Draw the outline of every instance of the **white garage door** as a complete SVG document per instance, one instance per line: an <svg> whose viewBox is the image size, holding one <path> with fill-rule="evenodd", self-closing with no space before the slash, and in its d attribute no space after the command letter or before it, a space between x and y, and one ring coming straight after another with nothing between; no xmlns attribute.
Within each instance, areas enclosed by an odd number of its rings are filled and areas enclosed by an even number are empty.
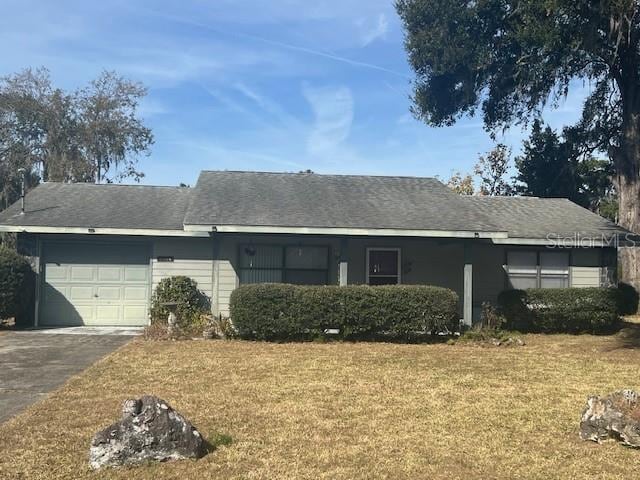
<svg viewBox="0 0 640 480"><path fill-rule="evenodd" d="M43 272L44 278L39 317L39 325L143 326L147 324L147 320L150 284L149 265L149 247L144 245L90 243L92 244L68 243L64 244L50 243L43 247Z"/></svg>

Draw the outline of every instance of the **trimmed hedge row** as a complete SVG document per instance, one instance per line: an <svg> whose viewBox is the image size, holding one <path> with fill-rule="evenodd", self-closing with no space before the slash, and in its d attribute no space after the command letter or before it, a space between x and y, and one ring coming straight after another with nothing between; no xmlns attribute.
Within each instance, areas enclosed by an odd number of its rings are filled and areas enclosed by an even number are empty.
<svg viewBox="0 0 640 480"><path fill-rule="evenodd" d="M620 292L615 288L564 288L562 289L544 289L510 290L502 292L498 298L499 311L506 319L506 328L525 332L552 333L580 333L584 332L601 333L613 330L619 321Z"/></svg>
<svg viewBox="0 0 640 480"><path fill-rule="evenodd" d="M458 296L453 290L430 286L365 286L361 285L347 286L300 286L284 284L254 284L240 286L231 294L230 309L232 322L240 337L245 339L278 340L310 339L323 336L326 329L339 329L338 337L346 339L386 334L398 337L408 337L429 331L455 331L458 326Z"/></svg>

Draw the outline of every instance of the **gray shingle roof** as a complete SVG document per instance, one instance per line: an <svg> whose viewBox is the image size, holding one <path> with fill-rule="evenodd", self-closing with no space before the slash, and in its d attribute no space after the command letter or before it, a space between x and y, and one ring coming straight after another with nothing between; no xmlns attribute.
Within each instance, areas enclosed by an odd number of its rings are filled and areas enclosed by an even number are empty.
<svg viewBox="0 0 640 480"><path fill-rule="evenodd" d="M45 183L27 194L25 215L21 215L19 202L0 213L0 226L71 227L170 230L182 230L184 225L203 226L241 225L246 226L316 227L484 232L507 232L510 238L546 239L548 235L592 237L626 232L611 222L565 199L545 199L522 197L472 197L456 195L434 178L301 174L284 174L249 172L206 171L201 173L195 188Z"/></svg>
<svg viewBox="0 0 640 480"><path fill-rule="evenodd" d="M543 239L549 236L566 238L577 236L581 238L603 235L608 236L628 233L624 229L596 214L566 199L558 198L463 196L462 201L477 211L489 216L497 224L500 229L508 232L510 238L530 238Z"/></svg>
<svg viewBox="0 0 640 480"><path fill-rule="evenodd" d="M484 212L476 212L440 182L432 178L299 174L217 171L203 171L199 178L184 222L188 225L232 225L310 227L373 228L495 232L499 229Z"/></svg>
<svg viewBox="0 0 640 480"><path fill-rule="evenodd" d="M183 230L184 215L191 193L191 188L134 186L107 184L100 185L83 184L45 183L30 191L25 198L25 215L20 215L20 201L0 213L0 225L31 226L80 227L139 229Z"/></svg>

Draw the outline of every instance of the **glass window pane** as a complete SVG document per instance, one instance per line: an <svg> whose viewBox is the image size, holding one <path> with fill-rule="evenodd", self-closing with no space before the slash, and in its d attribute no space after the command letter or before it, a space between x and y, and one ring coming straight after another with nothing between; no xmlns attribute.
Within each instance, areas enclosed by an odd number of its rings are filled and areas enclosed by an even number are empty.
<svg viewBox="0 0 640 480"><path fill-rule="evenodd" d="M569 256L568 252L540 252L540 265L542 274L548 273L563 274L569 274Z"/></svg>
<svg viewBox="0 0 640 480"><path fill-rule="evenodd" d="M282 270L265 270L241 269L239 277L241 284L266 283L282 283Z"/></svg>
<svg viewBox="0 0 640 480"><path fill-rule="evenodd" d="M564 288L568 287L568 276L559 275L551 276L541 276L541 288Z"/></svg>
<svg viewBox="0 0 640 480"><path fill-rule="evenodd" d="M369 250L369 275L398 275L398 256L399 252L395 250Z"/></svg>
<svg viewBox="0 0 640 480"><path fill-rule="evenodd" d="M508 252L508 256L507 260L509 273L520 273L537 275L537 256L536 252L516 251Z"/></svg>
<svg viewBox="0 0 640 480"><path fill-rule="evenodd" d="M537 288L537 276L528 276L510 275L509 280L510 286L514 289L523 289L521 290L532 288Z"/></svg>
<svg viewBox="0 0 640 480"><path fill-rule="evenodd" d="M271 269L278 268L282 268L283 254L283 248L278 246L254 245L243 245L240 249L240 268L266 268Z"/></svg>
<svg viewBox="0 0 640 480"><path fill-rule="evenodd" d="M328 247L291 246L286 248L286 268L307 269L326 269L328 266Z"/></svg>
<svg viewBox="0 0 640 480"><path fill-rule="evenodd" d="M301 285L323 285L327 284L327 271L309 270L286 270L285 273L284 282L287 283Z"/></svg>

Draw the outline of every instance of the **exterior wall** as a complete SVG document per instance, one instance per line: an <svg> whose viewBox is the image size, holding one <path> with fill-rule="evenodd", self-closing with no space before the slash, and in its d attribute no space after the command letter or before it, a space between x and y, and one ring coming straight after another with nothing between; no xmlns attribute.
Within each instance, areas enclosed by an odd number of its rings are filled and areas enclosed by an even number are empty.
<svg viewBox="0 0 640 480"><path fill-rule="evenodd" d="M160 237L154 239L152 261L152 289L154 289L163 278L180 275L189 277L196 281L200 290L215 302L213 288L213 241L209 238L190 238ZM159 262L157 257L174 257L172 262Z"/></svg>
<svg viewBox="0 0 640 480"><path fill-rule="evenodd" d="M454 289L462 299L463 284L464 245L460 240L397 238L379 238L356 237L348 239L348 284L366 284L366 248L378 247L401 248L401 284L429 284Z"/></svg>
<svg viewBox="0 0 640 480"><path fill-rule="evenodd" d="M473 300L472 304L474 320L479 320L482 303L489 302L495 305L497 301L498 294L504 290L507 286L505 263L506 259L506 248L502 245L495 245L491 243L474 243L471 250L471 255L473 266Z"/></svg>
<svg viewBox="0 0 640 480"><path fill-rule="evenodd" d="M382 237L351 237L347 238L309 235L274 235L216 234L211 238L167 237L136 237L92 235L44 235L29 239L35 246L51 240L90 242L141 242L150 247L151 291L165 276L186 275L197 281L200 289L211 298L213 314L228 315L230 295L239 284L238 254L241 244L304 245L329 246L329 284L339 284L339 262L341 258L347 261L347 278L349 284L364 284L366 280L366 249L373 247L401 248L401 283L406 284L429 284L450 288L458 293L462 303L464 287L464 268L465 254L464 241L459 239L394 238ZM473 266L473 302L474 318L478 317L481 304L486 301L496 302L498 294L508 287L505 266L507 251L516 249L529 250L543 250L542 247L495 245L486 240L470 240L468 253ZM573 287L599 286L603 282L604 249L573 249L571 253L570 281ZM173 257L173 262L160 262L157 257ZM31 253L38 269L37 247ZM346 245L346 251L340 250Z"/></svg>
<svg viewBox="0 0 640 480"><path fill-rule="evenodd" d="M348 284L366 284L366 249L374 247L401 249L401 284L427 284L450 288L459 294L461 315L464 289L464 241L456 239L391 238L381 237L349 237L346 241L347 250L346 255ZM338 266L341 256L341 239L337 237L326 237L299 235L217 235L217 259L214 263L214 314L229 315L229 300L232 292L239 284L237 261L239 245L247 244L298 245L328 245L330 250L330 265L329 276L331 284L338 284ZM507 250L543 250L543 247L498 245L485 240L471 240L469 244L473 273L473 317L478 320L482 302L496 303L499 293L508 288L506 265ZM601 249L572 249L570 257L570 275L571 285L576 287L599 286L601 282Z"/></svg>
<svg viewBox="0 0 640 480"><path fill-rule="evenodd" d="M218 252L217 258L214 263L214 296L215 300L213 310L214 315L229 315L229 302L231 294L235 288L239 285L239 278L235 268L237 257L237 249L240 244L238 239L232 239L223 237L217 240L218 244L216 247Z"/></svg>

